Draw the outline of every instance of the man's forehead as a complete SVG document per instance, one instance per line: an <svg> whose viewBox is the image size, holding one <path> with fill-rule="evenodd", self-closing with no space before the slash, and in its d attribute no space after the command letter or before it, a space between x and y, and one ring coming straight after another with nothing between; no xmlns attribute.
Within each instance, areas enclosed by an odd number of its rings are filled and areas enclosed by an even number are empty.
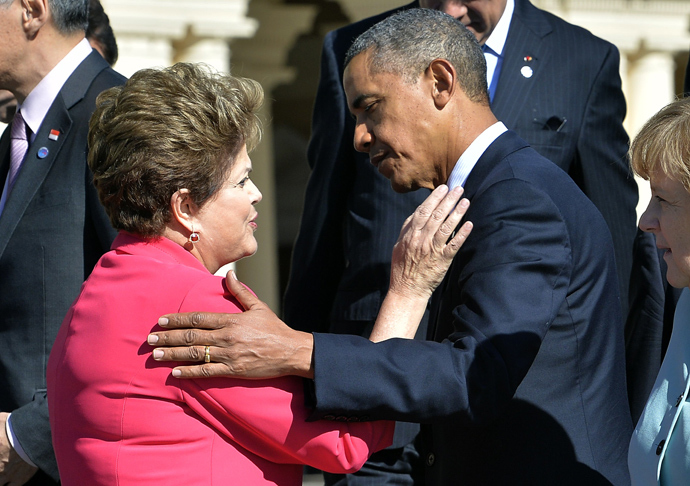
<svg viewBox="0 0 690 486"><path fill-rule="evenodd" d="M343 76L343 83L346 93L355 89L360 89L364 81L371 78L371 75L368 62L364 53L361 53L351 59L350 63L345 68Z"/></svg>

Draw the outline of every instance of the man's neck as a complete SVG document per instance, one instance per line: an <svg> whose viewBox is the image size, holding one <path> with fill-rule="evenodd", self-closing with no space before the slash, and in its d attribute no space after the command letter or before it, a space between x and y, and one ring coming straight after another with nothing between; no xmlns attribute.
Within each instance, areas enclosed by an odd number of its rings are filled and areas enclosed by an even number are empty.
<svg viewBox="0 0 690 486"><path fill-rule="evenodd" d="M489 107L478 103L469 102L461 112L462 116L457 119L450 133L448 134L451 141L449 148L445 171L439 183L446 183L457 162L462 155L474 141L478 137L487 129L498 121Z"/></svg>
<svg viewBox="0 0 690 486"><path fill-rule="evenodd" d="M85 35L83 31L79 31L67 36L53 31L48 31L44 29L39 33L31 47L32 54L24 65L27 67L24 76L18 82L16 87L9 88L13 93L21 105L28 95L49 72L83 39Z"/></svg>

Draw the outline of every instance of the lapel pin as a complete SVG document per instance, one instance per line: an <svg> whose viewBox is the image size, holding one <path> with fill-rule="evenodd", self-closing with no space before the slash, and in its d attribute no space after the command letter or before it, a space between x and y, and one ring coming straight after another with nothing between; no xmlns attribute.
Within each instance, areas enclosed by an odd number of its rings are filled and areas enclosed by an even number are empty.
<svg viewBox="0 0 690 486"><path fill-rule="evenodd" d="M531 56L524 56L523 61L526 62L531 62L534 58Z"/></svg>
<svg viewBox="0 0 690 486"><path fill-rule="evenodd" d="M533 71L531 67L527 66L523 66L520 71L524 78L531 78L533 74Z"/></svg>
<svg viewBox="0 0 690 486"><path fill-rule="evenodd" d="M47 157L49 153L49 150L45 147L41 147L38 151L37 156L41 159L43 159Z"/></svg>
<svg viewBox="0 0 690 486"><path fill-rule="evenodd" d="M49 137L48 137L50 140L57 141L60 134L60 132L59 130L51 129L50 132Z"/></svg>

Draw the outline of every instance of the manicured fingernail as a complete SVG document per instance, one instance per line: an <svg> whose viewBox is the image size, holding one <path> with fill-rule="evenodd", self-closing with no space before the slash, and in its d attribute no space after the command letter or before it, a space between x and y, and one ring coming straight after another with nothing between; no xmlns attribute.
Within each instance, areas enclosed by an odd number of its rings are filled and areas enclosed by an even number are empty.
<svg viewBox="0 0 690 486"><path fill-rule="evenodd" d="M155 349L152 354L154 359L158 360L159 359L163 358L163 350L159 349Z"/></svg>
<svg viewBox="0 0 690 486"><path fill-rule="evenodd" d="M233 279L238 280L236 275L234 271L232 269L231 272Z"/></svg>
<svg viewBox="0 0 690 486"><path fill-rule="evenodd" d="M459 204L460 204L461 207L466 208L469 206L469 201L466 199L462 199Z"/></svg>
<svg viewBox="0 0 690 486"><path fill-rule="evenodd" d="M169 319L165 317L161 317L158 321L158 325L164 327L168 325L169 321Z"/></svg>
<svg viewBox="0 0 690 486"><path fill-rule="evenodd" d="M172 372L172 376L175 377L181 377L182 374L181 371L177 370L178 369L173 369Z"/></svg>
<svg viewBox="0 0 690 486"><path fill-rule="evenodd" d="M149 336L148 334L147 340L148 344L152 345L157 343L159 341L159 337L157 335L151 334Z"/></svg>

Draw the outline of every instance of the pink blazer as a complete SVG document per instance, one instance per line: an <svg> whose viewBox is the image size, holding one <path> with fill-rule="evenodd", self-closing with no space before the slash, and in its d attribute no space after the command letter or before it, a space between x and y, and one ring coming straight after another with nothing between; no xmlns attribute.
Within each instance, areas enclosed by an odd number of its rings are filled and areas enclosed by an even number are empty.
<svg viewBox="0 0 690 486"><path fill-rule="evenodd" d="M62 485L138 485L143 484L188 485L300 485L304 463L329 472L347 473L359 469L370 454L392 443L392 422L348 423L321 421L307 422L302 378L290 377L257 381L233 379L180 380L170 377L172 365L155 362L151 356L152 348L144 341L161 314L182 311L239 312L238 304L227 292L222 278L211 275L201 263L180 246L166 239L144 240L122 232L112 245L112 250L101 258L64 320L48 362L48 400L53 439Z"/></svg>

